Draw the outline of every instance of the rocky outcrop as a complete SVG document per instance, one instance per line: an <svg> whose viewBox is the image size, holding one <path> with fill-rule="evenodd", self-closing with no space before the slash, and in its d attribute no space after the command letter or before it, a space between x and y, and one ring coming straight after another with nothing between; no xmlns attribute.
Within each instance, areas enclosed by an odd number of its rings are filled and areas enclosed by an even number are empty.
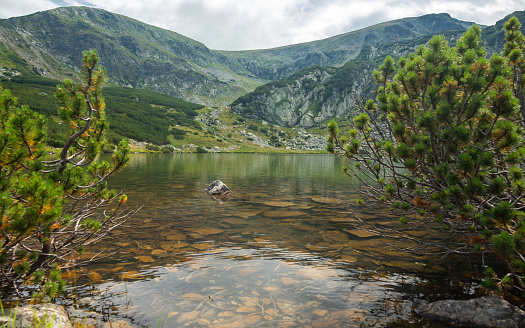
<svg viewBox="0 0 525 328"><path fill-rule="evenodd" d="M326 135L322 135L312 134L301 128L292 128L296 134L296 137L287 140L283 140L282 142L286 149L290 149L293 150L297 149L304 150L325 150L327 145Z"/></svg>
<svg viewBox="0 0 525 328"><path fill-rule="evenodd" d="M217 180L212 183L204 190L208 195L213 196L229 197L233 196L233 194L229 188L221 181Z"/></svg>
<svg viewBox="0 0 525 328"><path fill-rule="evenodd" d="M487 296L470 300L448 300L438 301L421 307L417 311L420 315L452 324L461 327L484 328L521 328L525 327L525 312L507 302L506 300L499 296Z"/></svg>
<svg viewBox="0 0 525 328"><path fill-rule="evenodd" d="M284 80L267 84L258 88L253 92L238 99L231 105L232 112L243 115L249 118L265 120L281 126L290 127L294 126L309 127L318 126L330 119L347 115L353 108L355 104L352 95L355 94L359 97L369 97L369 90L372 86L371 74L373 70L370 63L363 61L353 61L340 68L326 67L315 67L299 72Z"/></svg>
<svg viewBox="0 0 525 328"><path fill-rule="evenodd" d="M0 326L3 327L11 326L15 327L26 328L35 327L35 321L39 322L42 326L54 328L72 328L68 313L67 312L64 307L54 304L48 303L46 304L29 305L17 308L7 312L5 316L0 316Z"/></svg>

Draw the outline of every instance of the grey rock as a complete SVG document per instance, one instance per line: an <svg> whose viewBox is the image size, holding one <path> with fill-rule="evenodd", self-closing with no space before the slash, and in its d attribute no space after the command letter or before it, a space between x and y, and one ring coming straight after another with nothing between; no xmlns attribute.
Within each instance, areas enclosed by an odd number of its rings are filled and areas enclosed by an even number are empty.
<svg viewBox="0 0 525 328"><path fill-rule="evenodd" d="M306 71L285 83L281 82L270 84L263 91L257 90L234 102L231 106L231 111L253 119L261 119L285 127L299 126L308 128L322 125L325 121L334 117L341 117L347 115L356 104L351 96L354 92L360 95L363 91L372 81L370 77L371 71L369 65L363 64L351 73L348 84L334 86L334 80L337 76L338 69L331 67L319 67Z"/></svg>
<svg viewBox="0 0 525 328"><path fill-rule="evenodd" d="M444 300L431 303L417 309L417 312L421 315L433 319L446 322L461 327L486 328L521 328L525 327L525 312L514 306L499 296L487 296L469 300Z"/></svg>
<svg viewBox="0 0 525 328"><path fill-rule="evenodd" d="M35 327L34 322L46 322L45 327L60 328L72 328L68 313L63 306L47 303L49 304L44 304L30 305L19 307L10 311L4 316L0 316L0 327L8 326L9 327L26 328ZM16 317L16 321L13 326L12 319Z"/></svg>
<svg viewBox="0 0 525 328"><path fill-rule="evenodd" d="M217 180L212 183L204 190L208 195L213 196L224 196L228 197L233 196L233 194L229 188L221 181Z"/></svg>

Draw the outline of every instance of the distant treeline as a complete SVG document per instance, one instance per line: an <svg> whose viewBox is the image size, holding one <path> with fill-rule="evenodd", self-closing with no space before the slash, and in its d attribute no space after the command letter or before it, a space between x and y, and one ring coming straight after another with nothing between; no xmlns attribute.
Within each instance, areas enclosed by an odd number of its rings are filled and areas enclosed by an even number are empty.
<svg viewBox="0 0 525 328"><path fill-rule="evenodd" d="M168 138L171 133L176 139L184 139L185 130L169 127L176 125L188 127L195 129L201 129L200 124L193 119L197 114L196 110L204 107L201 105L192 103L173 97L143 89L136 89L120 87L107 87L102 90L106 101L106 112L110 126L108 141L115 144L123 137L160 145L169 143ZM28 105L33 110L46 116L47 120L46 125L49 145L59 147L66 139L67 127L63 126L57 116L58 103L54 96L56 86L63 82L38 76L18 76L8 80L0 81L3 88L10 89L15 96L19 98L19 103Z"/></svg>

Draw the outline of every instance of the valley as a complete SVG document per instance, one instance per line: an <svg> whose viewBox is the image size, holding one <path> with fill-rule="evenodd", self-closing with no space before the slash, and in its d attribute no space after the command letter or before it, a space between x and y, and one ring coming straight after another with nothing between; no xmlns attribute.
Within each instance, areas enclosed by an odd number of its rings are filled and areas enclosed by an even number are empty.
<svg viewBox="0 0 525 328"><path fill-rule="evenodd" d="M210 49L203 44L177 33L152 26L124 16L89 7L63 7L26 16L0 20L0 83L36 111L48 116L48 132L50 140L59 141L61 132L53 98L53 87L64 79L78 79L81 51L89 49L97 49L107 73L108 120L113 127L108 138L112 145L122 136L134 140L138 151L160 151L162 145L172 145L163 151L205 151L252 152L324 151L326 123L335 118L341 124L354 115L355 99L373 99L375 86L371 77L373 71L388 54L396 58L414 51L436 34L444 34L451 46L473 22L460 21L447 14L433 14L391 21L317 41L269 49L242 51L220 51ZM500 51L504 41L502 26L506 16L494 26L483 26L483 42L489 54ZM163 97L174 98L167 103L189 102L185 105L198 112L189 112L170 104L165 106L152 99ZM518 18L525 19L525 12L514 12Z"/></svg>

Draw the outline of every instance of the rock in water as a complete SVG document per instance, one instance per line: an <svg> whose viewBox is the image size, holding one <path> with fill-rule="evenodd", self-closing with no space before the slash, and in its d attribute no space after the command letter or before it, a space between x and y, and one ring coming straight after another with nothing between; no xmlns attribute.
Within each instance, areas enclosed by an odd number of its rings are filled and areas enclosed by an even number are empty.
<svg viewBox="0 0 525 328"><path fill-rule="evenodd" d="M233 196L232 192L231 191L222 181L218 180L217 180L212 183L204 190L208 195L213 196L225 197L229 197Z"/></svg>
<svg viewBox="0 0 525 328"><path fill-rule="evenodd" d="M442 321L462 327L497 328L525 328L525 312L514 306L499 296L487 296L469 300L445 300L434 302L417 309L418 313L423 316Z"/></svg>

